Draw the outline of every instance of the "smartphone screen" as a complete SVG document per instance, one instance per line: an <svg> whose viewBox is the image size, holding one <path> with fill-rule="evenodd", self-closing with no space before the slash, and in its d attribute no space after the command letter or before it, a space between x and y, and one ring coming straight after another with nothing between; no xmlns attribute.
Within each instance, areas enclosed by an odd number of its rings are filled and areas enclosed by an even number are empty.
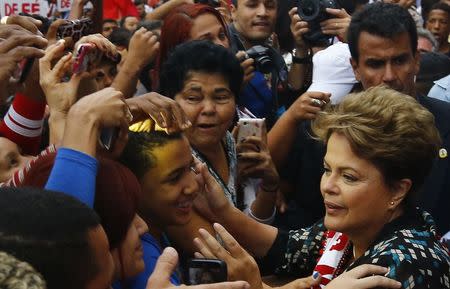
<svg viewBox="0 0 450 289"><path fill-rule="evenodd" d="M223 260L209 259L192 259L188 261L188 266L186 279L190 285L204 284L208 284L222 282L227 281L227 269L226 264Z"/></svg>

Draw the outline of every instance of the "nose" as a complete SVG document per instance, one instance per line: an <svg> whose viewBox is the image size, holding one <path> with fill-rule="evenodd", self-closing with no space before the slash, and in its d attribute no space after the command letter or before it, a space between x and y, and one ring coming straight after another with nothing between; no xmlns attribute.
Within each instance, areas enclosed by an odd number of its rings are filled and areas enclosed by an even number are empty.
<svg viewBox="0 0 450 289"><path fill-rule="evenodd" d="M136 215L134 220L134 224L139 235L140 236L148 232L148 226L146 222L137 214Z"/></svg>
<svg viewBox="0 0 450 289"><path fill-rule="evenodd" d="M395 80L395 73L393 69L391 64L386 64L385 69L383 75L383 83L389 84Z"/></svg>
<svg viewBox="0 0 450 289"><path fill-rule="evenodd" d="M187 174L185 181L183 193L186 195L195 195L199 192L200 188L198 183L196 179L196 173L190 170Z"/></svg>
<svg viewBox="0 0 450 289"><path fill-rule="evenodd" d="M337 194L339 190L337 183L337 177L331 174L332 175L326 175L325 172L322 176L321 181L321 186L320 184L322 194Z"/></svg>
<svg viewBox="0 0 450 289"><path fill-rule="evenodd" d="M440 29L440 22L439 21L435 21L433 25L432 24L433 29L437 31L438 30Z"/></svg>
<svg viewBox="0 0 450 289"><path fill-rule="evenodd" d="M203 108L201 113L205 115L214 115L216 112L216 106L215 102L211 99L205 99L203 102Z"/></svg>
<svg viewBox="0 0 450 289"><path fill-rule="evenodd" d="M110 87L112 85L114 78L110 77L107 73L104 78L104 87L107 88L105 87Z"/></svg>
<svg viewBox="0 0 450 289"><path fill-rule="evenodd" d="M267 14L267 10L265 5L262 0L258 6L257 13L257 15L262 16L266 16Z"/></svg>

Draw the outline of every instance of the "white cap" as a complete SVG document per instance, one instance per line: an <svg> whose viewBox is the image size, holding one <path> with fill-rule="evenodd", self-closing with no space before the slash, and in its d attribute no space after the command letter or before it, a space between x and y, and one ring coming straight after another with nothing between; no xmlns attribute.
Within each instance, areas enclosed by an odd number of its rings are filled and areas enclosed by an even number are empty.
<svg viewBox="0 0 450 289"><path fill-rule="evenodd" d="M331 93L331 103L336 104L340 102L344 96L346 96L357 82L350 61L350 57L351 57L348 45L345 43L339 42L332 45L323 50L317 52L313 57L313 68L312 83L308 90L309 91L315 91Z"/></svg>

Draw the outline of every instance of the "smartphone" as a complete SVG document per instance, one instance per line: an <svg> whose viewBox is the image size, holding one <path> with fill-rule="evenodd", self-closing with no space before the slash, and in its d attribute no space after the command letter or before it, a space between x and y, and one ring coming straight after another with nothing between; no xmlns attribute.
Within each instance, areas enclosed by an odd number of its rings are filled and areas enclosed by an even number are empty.
<svg viewBox="0 0 450 289"><path fill-rule="evenodd" d="M117 128L105 128L101 130L101 133L99 138L100 144L103 148L109 151L113 146L114 142L118 135L119 131L119 129Z"/></svg>
<svg viewBox="0 0 450 289"><path fill-rule="evenodd" d="M208 284L214 283L223 282L227 281L227 267L225 262L221 260L213 259L189 259L187 266L187 273L186 280L188 280L189 285Z"/></svg>
<svg viewBox="0 0 450 289"><path fill-rule="evenodd" d="M74 43L78 41L81 37L88 35L92 33L93 25L93 21L89 18L82 18L84 19L70 20L69 23L59 26L57 32L57 36L60 40L66 37L71 37Z"/></svg>
<svg viewBox="0 0 450 289"><path fill-rule="evenodd" d="M238 120L239 129L237 139L237 143L241 143L240 142L247 137L251 136L255 136L262 137L263 130L263 127L265 120L264 118L242 118Z"/></svg>
<svg viewBox="0 0 450 289"><path fill-rule="evenodd" d="M75 60L73 64L73 70L72 68L73 73L78 74L89 70L97 61L101 57L101 53L99 49L97 49L96 45L95 45L91 43L82 43L78 48L75 54Z"/></svg>

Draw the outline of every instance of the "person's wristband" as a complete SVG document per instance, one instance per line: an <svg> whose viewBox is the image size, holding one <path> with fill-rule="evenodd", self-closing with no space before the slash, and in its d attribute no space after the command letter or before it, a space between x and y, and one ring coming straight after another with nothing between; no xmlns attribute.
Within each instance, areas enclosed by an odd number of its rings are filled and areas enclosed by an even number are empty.
<svg viewBox="0 0 450 289"><path fill-rule="evenodd" d="M308 55L305 57L298 57L294 55L292 55L292 62L296 64L308 64L312 63L312 57Z"/></svg>
<svg viewBox="0 0 450 289"><path fill-rule="evenodd" d="M308 50L308 52L306 56L305 57L301 57L295 56L295 52L293 53L292 54L292 62L298 64L308 64L312 63L312 55L311 50Z"/></svg>

